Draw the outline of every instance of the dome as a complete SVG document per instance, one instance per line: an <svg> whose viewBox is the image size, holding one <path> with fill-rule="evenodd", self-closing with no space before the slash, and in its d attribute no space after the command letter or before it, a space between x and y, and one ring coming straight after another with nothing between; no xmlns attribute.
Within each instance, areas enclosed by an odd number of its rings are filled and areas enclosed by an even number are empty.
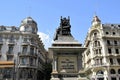
<svg viewBox="0 0 120 80"><path fill-rule="evenodd" d="M30 17L28 17L26 18L21 21L20 30L21 31L29 32L36 33L37 33L38 30L37 25L37 23Z"/></svg>

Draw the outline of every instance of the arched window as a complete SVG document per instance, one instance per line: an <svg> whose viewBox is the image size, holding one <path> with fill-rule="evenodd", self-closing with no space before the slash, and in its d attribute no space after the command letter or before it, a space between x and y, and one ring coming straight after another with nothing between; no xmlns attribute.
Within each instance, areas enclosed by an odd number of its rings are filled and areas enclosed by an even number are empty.
<svg viewBox="0 0 120 80"><path fill-rule="evenodd" d="M118 69L118 74L120 74L120 69Z"/></svg>
<svg viewBox="0 0 120 80"><path fill-rule="evenodd" d="M116 73L114 69L111 69L110 72L111 74L115 74Z"/></svg>
<svg viewBox="0 0 120 80"><path fill-rule="evenodd" d="M95 47L97 47L97 41L95 41L94 44Z"/></svg>
<svg viewBox="0 0 120 80"><path fill-rule="evenodd" d="M103 75L105 73L101 70L99 71L98 71L96 75Z"/></svg>
<svg viewBox="0 0 120 80"><path fill-rule="evenodd" d="M98 46L100 46L100 42L98 40Z"/></svg>
<svg viewBox="0 0 120 80"><path fill-rule="evenodd" d="M97 37L97 33L94 33L94 37Z"/></svg>
<svg viewBox="0 0 120 80"><path fill-rule="evenodd" d="M94 45L95 47L100 46L100 42L96 40L94 43Z"/></svg>

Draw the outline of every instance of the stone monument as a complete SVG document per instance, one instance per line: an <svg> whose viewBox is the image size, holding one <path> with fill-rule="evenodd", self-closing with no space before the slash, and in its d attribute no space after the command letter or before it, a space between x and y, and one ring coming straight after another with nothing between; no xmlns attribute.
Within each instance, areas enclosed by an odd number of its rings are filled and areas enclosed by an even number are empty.
<svg viewBox="0 0 120 80"><path fill-rule="evenodd" d="M71 33L71 29L70 20L69 16L68 18L62 18L61 16L60 25L56 31L54 39L54 42L53 42L51 47L49 49L49 53L52 60L52 67L51 80L83 80L80 75L80 70L82 70L82 54L85 49L77 40L75 40Z"/></svg>

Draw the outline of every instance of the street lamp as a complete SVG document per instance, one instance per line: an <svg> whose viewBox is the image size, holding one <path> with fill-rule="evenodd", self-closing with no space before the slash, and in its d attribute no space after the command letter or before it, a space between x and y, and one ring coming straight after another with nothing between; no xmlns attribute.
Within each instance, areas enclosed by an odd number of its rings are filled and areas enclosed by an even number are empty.
<svg viewBox="0 0 120 80"><path fill-rule="evenodd" d="M16 60L14 59L13 71L13 80L15 80L15 64Z"/></svg>

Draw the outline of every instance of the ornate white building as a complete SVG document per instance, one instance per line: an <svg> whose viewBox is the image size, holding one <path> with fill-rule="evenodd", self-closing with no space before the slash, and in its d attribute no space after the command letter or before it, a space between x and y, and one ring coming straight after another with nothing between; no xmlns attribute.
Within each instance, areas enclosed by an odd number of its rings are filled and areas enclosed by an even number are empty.
<svg viewBox="0 0 120 80"><path fill-rule="evenodd" d="M87 78L91 80L120 80L120 24L102 24L99 18L97 17L99 16L94 16L92 23L92 27L89 30L85 41L84 46L85 47L87 48L83 54L83 63L84 69L86 73Z"/></svg>
<svg viewBox="0 0 120 80"><path fill-rule="evenodd" d="M0 80L37 80L37 78L42 79L44 78L44 68L46 57L46 51L42 42L37 33L38 29L37 27L37 23L30 17L26 17L28 18L23 19L21 23L20 27L10 26L0 26Z"/></svg>

